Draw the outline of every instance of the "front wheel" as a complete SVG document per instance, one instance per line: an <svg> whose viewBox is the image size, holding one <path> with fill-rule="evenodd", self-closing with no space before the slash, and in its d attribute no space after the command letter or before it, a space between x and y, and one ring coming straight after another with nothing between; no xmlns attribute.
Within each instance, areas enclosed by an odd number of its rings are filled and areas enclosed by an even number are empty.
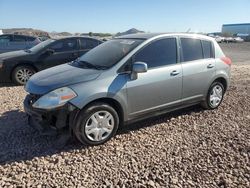
<svg viewBox="0 0 250 188"><path fill-rule="evenodd" d="M85 145L97 145L102 144L106 142L112 137L116 134L118 128L119 122L119 117L117 113L114 108L109 105L105 103L94 103L85 109L81 111L77 118L76 123L76 124L73 129L74 133L79 141Z"/></svg>
<svg viewBox="0 0 250 188"><path fill-rule="evenodd" d="M16 84L21 85L25 85L26 83L32 75L36 73L36 71L30 66L25 65L23 66L19 66L15 68L12 74L12 79Z"/></svg>
<svg viewBox="0 0 250 188"><path fill-rule="evenodd" d="M213 109L218 108L221 103L222 102L225 90L223 84L219 82L213 82L208 91L206 99L201 105L206 109Z"/></svg>

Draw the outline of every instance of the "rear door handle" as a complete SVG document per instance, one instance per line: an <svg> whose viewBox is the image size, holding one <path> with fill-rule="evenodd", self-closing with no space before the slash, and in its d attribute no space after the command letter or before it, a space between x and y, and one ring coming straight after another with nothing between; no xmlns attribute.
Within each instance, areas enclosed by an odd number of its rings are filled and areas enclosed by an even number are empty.
<svg viewBox="0 0 250 188"><path fill-rule="evenodd" d="M79 55L77 54L79 53L76 52L72 53L73 58L74 57L77 57Z"/></svg>
<svg viewBox="0 0 250 188"><path fill-rule="evenodd" d="M170 75L173 76L175 76L179 74L180 72L176 70L173 70Z"/></svg>
<svg viewBox="0 0 250 188"><path fill-rule="evenodd" d="M213 68L215 66L213 64L209 64L208 66L207 64L207 68Z"/></svg>

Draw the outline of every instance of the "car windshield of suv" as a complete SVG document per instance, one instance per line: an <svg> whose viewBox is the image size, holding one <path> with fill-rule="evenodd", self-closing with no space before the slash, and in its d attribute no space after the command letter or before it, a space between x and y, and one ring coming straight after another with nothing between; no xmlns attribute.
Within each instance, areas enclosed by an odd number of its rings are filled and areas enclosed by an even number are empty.
<svg viewBox="0 0 250 188"><path fill-rule="evenodd" d="M107 41L91 50L82 56L76 61L72 64L79 66L77 67L82 67L98 69L107 69L111 67L117 63L131 51L136 47L144 41L141 39L112 39L114 40Z"/></svg>
<svg viewBox="0 0 250 188"><path fill-rule="evenodd" d="M33 52L37 52L41 50L56 40L50 39L47 40L42 42L31 48L27 50L24 50L29 53Z"/></svg>

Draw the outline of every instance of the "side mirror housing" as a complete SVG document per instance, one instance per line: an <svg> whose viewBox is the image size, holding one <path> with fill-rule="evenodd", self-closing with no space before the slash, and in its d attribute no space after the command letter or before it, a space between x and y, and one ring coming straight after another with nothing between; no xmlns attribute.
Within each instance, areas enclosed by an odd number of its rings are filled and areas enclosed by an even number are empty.
<svg viewBox="0 0 250 188"><path fill-rule="evenodd" d="M45 52L45 54L50 55L52 55L55 51L52 49L47 49Z"/></svg>
<svg viewBox="0 0 250 188"><path fill-rule="evenodd" d="M147 72L148 68L146 63L142 62L135 62L134 64L133 62L132 68L131 79L134 80L138 78L138 73L143 73Z"/></svg>
<svg viewBox="0 0 250 188"><path fill-rule="evenodd" d="M146 63L142 62L135 62L132 67L132 72L138 73L142 73L147 72L148 68Z"/></svg>

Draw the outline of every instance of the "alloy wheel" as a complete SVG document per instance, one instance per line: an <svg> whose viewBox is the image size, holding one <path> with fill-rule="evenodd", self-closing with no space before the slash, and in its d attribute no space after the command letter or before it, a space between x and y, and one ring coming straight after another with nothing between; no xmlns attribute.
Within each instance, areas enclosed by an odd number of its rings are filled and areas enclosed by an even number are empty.
<svg viewBox="0 0 250 188"><path fill-rule="evenodd" d="M33 71L27 68L21 68L23 69L19 69L16 73L16 80L21 84L25 84L34 73Z"/></svg>

